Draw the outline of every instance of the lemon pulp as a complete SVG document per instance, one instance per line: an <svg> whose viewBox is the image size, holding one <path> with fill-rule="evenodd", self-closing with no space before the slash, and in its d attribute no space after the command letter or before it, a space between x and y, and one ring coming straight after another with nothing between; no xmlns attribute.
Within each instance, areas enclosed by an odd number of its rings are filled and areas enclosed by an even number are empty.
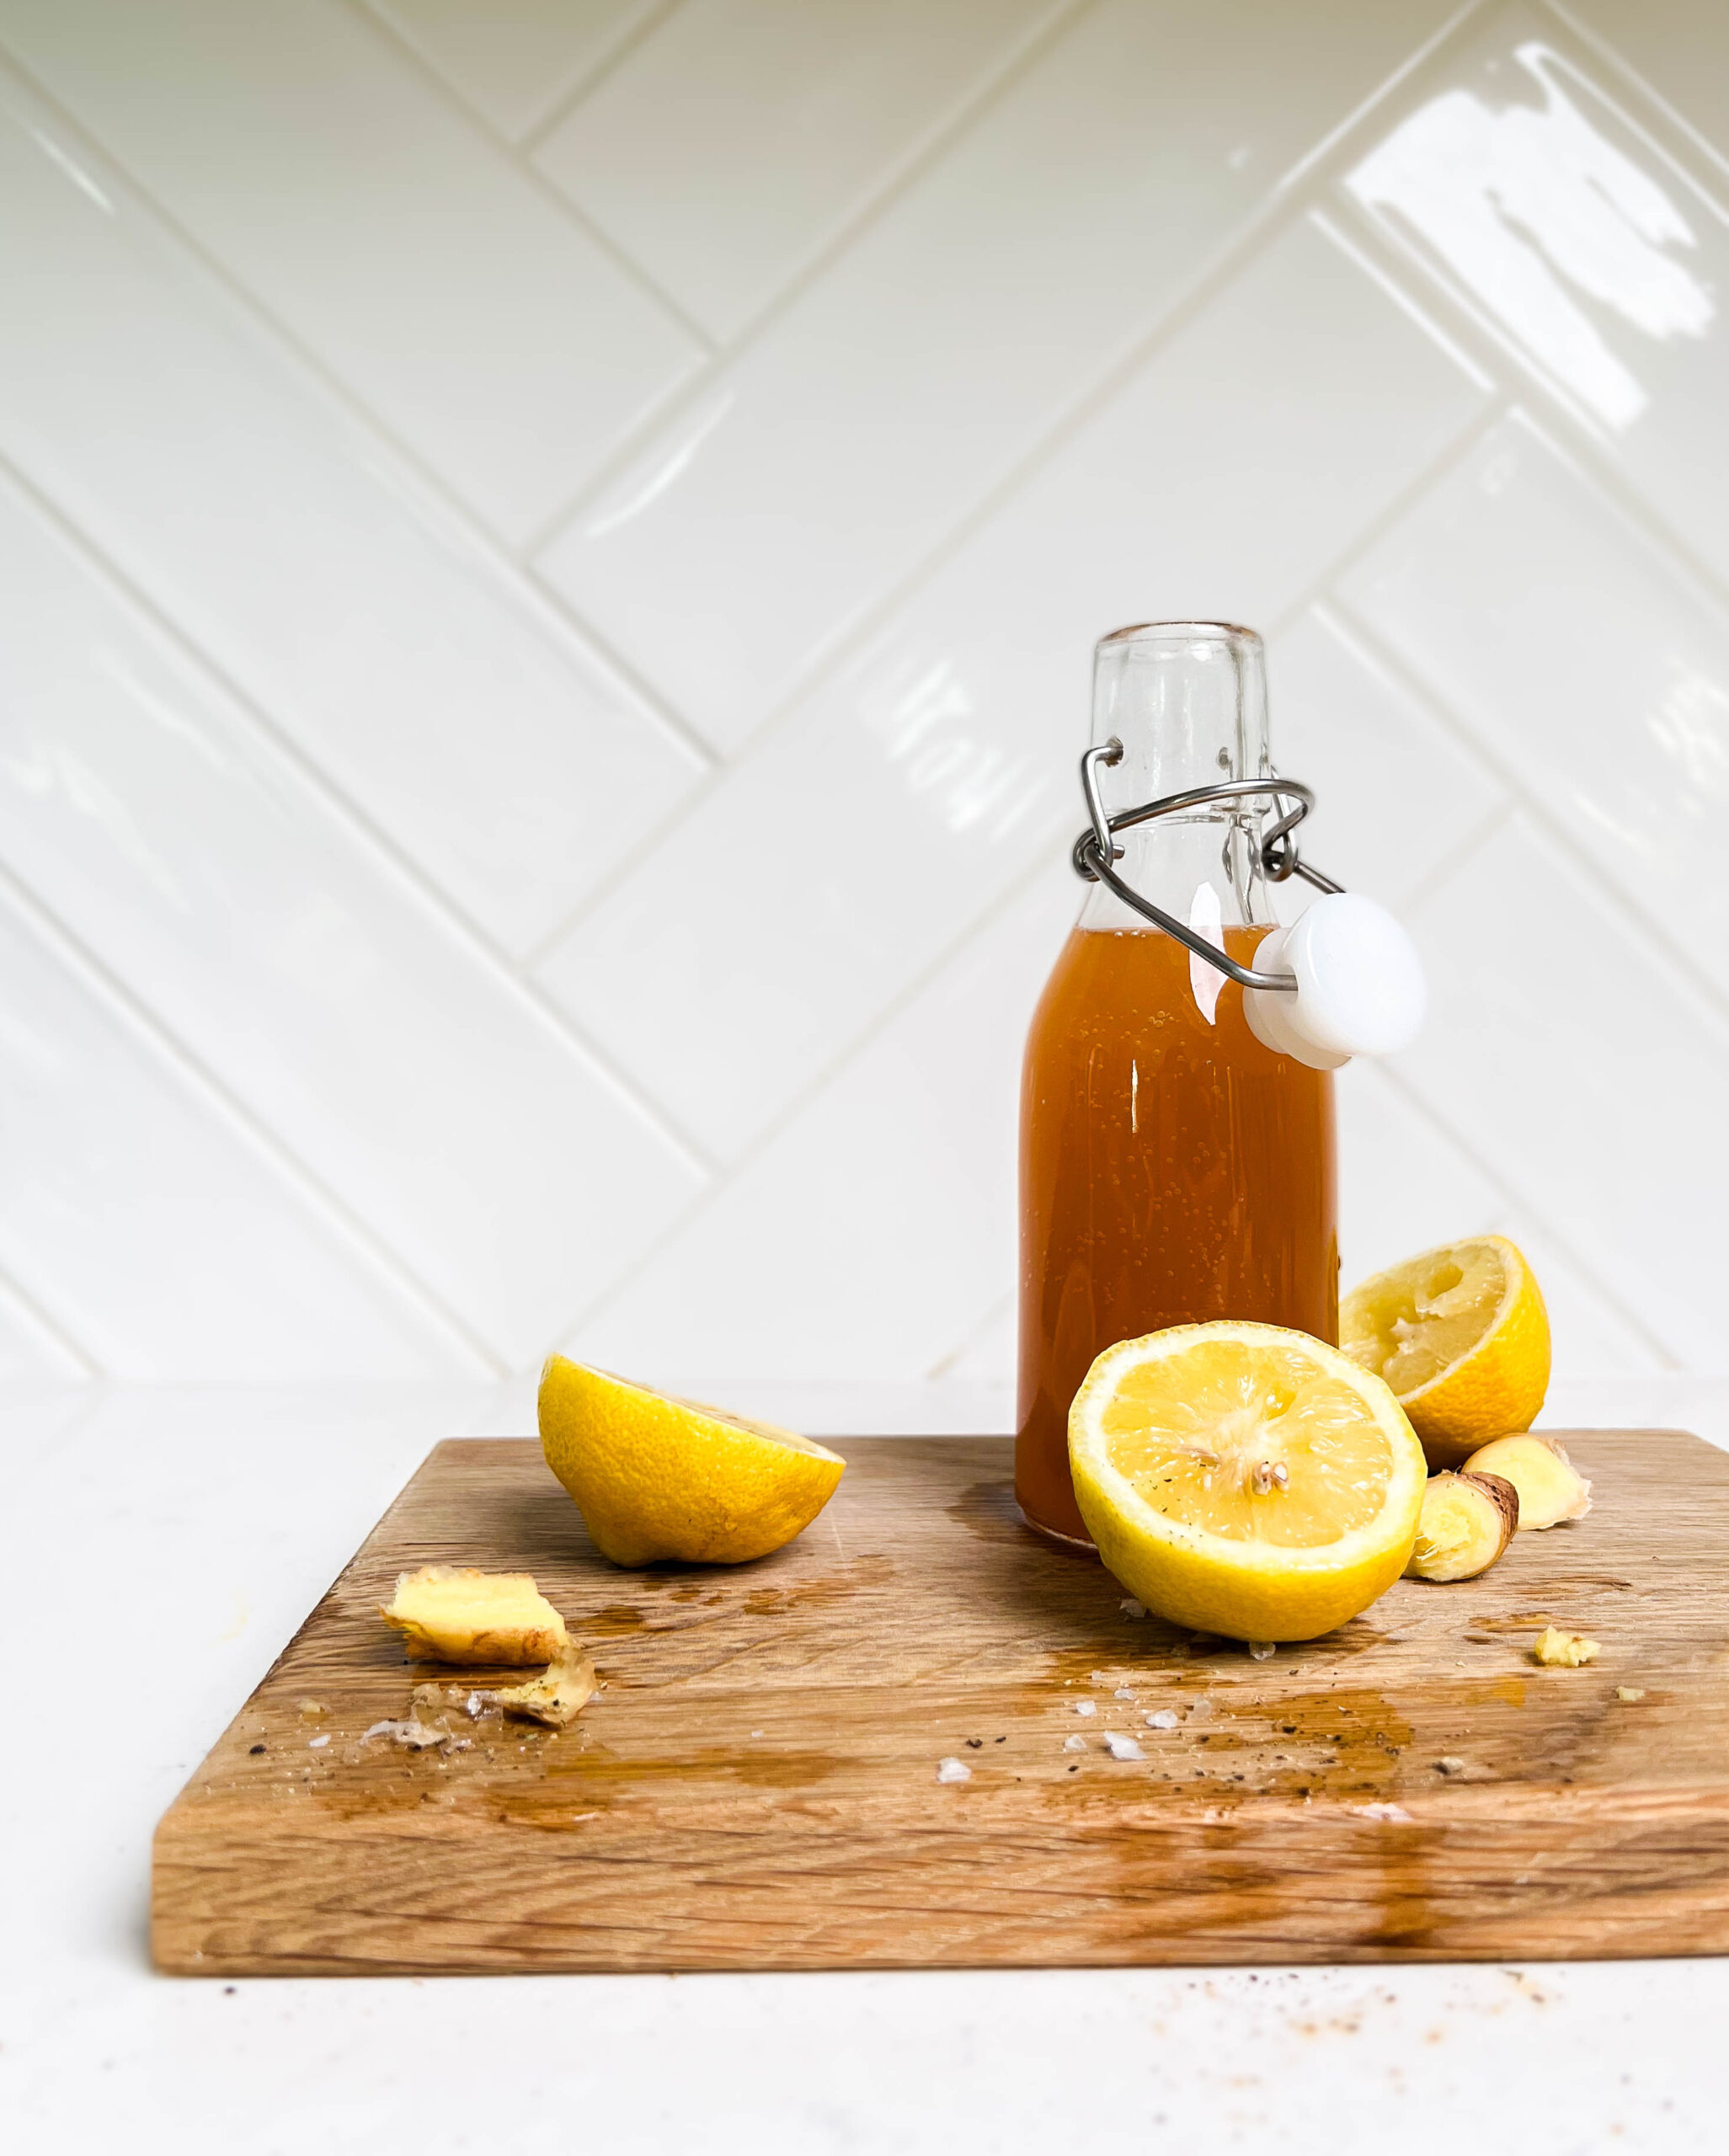
<svg viewBox="0 0 1729 2156"><path fill-rule="evenodd" d="M1223 1323L1175 1328L1109 1348L1095 1363L1070 1412L1070 1463L1081 1513L1107 1566L1150 1608L1180 1624L1257 1641L1313 1637L1358 1614L1402 1572L1415 1539L1426 1471L1421 1449L1390 1390L1337 1351L1308 1337L1272 1326Z"/></svg>
<svg viewBox="0 0 1729 2156"><path fill-rule="evenodd" d="M1346 1296L1340 1310L1342 1344L1352 1358L1385 1380L1404 1406L1434 1468L1455 1466L1490 1438L1528 1428L1544 1403L1550 1369L1550 1340L1546 1311L1534 1276L1517 1246L1502 1236L1484 1236L1438 1246L1370 1278Z"/></svg>

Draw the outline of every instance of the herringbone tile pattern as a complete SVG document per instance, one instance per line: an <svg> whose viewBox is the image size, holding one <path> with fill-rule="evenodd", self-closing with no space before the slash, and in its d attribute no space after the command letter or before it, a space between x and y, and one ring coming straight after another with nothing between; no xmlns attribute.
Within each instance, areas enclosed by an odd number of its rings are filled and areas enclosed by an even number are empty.
<svg viewBox="0 0 1729 2156"><path fill-rule="evenodd" d="M1433 1020L1407 1057L1342 1080L1347 1273L1445 1235L1500 1225L1527 1243L1551 1289L1567 1374L1724 1367L1729 1145L1729 125L1721 10L1689 0L0 0L0 1374L14 1380L482 1376L528 1369L555 1342L670 1380L1008 1374L1016 1066L1028 1009L1078 897L1065 870L1092 638L1124 620L1203 613L1267 631L1279 760L1321 789L1314 857L1402 910L1433 970Z"/></svg>

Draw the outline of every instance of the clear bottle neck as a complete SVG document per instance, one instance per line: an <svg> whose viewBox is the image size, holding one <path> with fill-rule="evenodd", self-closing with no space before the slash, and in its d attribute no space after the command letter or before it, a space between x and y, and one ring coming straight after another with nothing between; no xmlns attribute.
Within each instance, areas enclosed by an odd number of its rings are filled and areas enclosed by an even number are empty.
<svg viewBox="0 0 1729 2156"><path fill-rule="evenodd" d="M1098 773L1107 808L1112 812L1230 779L1270 776L1263 646L1254 632L1218 622L1144 624L1107 635L1096 649L1091 740L1097 747L1115 738L1123 745L1121 762ZM1117 874L1153 902L1194 926L1210 931L1271 920L1259 858L1260 807L1221 802L1119 834ZM1153 929L1102 885L1094 885L1082 910L1080 926L1087 929Z"/></svg>

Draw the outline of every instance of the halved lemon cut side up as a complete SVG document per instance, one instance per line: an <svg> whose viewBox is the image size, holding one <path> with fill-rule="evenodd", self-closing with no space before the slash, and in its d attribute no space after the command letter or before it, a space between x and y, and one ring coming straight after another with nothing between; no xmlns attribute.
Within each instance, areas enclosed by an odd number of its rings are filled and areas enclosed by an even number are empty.
<svg viewBox="0 0 1729 2156"><path fill-rule="evenodd" d="M1458 1466L1480 1446L1493 1438L1529 1428L1544 1403L1550 1372L1550 1336L1545 1304L1533 1273L1517 1246L1504 1237L1491 1235L1460 1241L1421 1254L1366 1280L1345 1298L1340 1311L1342 1346L1353 1359L1381 1376L1398 1396L1436 1470Z"/></svg>
<svg viewBox="0 0 1729 2156"><path fill-rule="evenodd" d="M1427 1469L1422 1449L1388 1386L1340 1352L1304 1334L1267 1326L1224 1322L1179 1327L1117 1344L1097 1358L1070 1410L1070 1460L1081 1512L1107 1567L1148 1608L1178 1625L1257 1642L1312 1639L1358 1615L1404 1572L1416 1539Z"/></svg>

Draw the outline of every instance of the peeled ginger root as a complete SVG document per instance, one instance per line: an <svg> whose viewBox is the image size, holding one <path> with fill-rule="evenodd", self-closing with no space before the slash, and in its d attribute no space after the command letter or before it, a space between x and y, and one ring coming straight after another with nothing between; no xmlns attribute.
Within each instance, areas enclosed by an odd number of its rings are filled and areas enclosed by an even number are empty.
<svg viewBox="0 0 1729 2156"><path fill-rule="evenodd" d="M1542 1665L1554 1667L1582 1667L1596 1658L1601 1649L1595 1640L1550 1625L1539 1634L1531 1651L1533 1659Z"/></svg>
<svg viewBox="0 0 1729 2156"><path fill-rule="evenodd" d="M1520 1499L1515 1486L1502 1476L1465 1470L1437 1473L1426 1482L1416 1544L1406 1570L1406 1577L1441 1582L1465 1580L1483 1572L1501 1556L1520 1521Z"/></svg>
<svg viewBox="0 0 1729 2156"><path fill-rule="evenodd" d="M1590 1482L1574 1468L1563 1446L1553 1438L1527 1432L1496 1438L1473 1453L1465 1463L1465 1472L1501 1476L1513 1485L1518 1498L1518 1526L1521 1530L1544 1530L1561 1522L1582 1517L1590 1510Z"/></svg>
<svg viewBox="0 0 1729 2156"><path fill-rule="evenodd" d="M551 1726L561 1727L569 1723L595 1691L598 1678L590 1655L574 1642L568 1642L542 1674L522 1685L502 1689L491 1695L505 1713L535 1720Z"/></svg>
<svg viewBox="0 0 1729 2156"><path fill-rule="evenodd" d="M392 1603L381 1606L380 1615L403 1633L408 1657L466 1665L521 1666L553 1662L568 1652L571 1645L563 1617L539 1593L533 1577L526 1574L488 1573L475 1568L433 1565L399 1576Z"/></svg>

